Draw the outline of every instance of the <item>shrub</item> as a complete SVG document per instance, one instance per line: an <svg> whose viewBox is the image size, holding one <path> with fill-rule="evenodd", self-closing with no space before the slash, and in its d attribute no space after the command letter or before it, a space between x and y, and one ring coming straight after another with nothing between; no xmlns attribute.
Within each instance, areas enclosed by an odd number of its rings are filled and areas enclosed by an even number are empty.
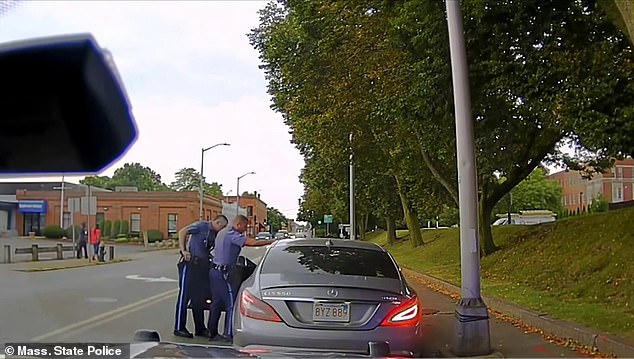
<svg viewBox="0 0 634 359"><path fill-rule="evenodd" d="M79 239L81 230L81 226L79 225L74 225L75 232L74 233L74 239L73 237L73 226L69 226L69 227L65 229L66 236L72 240L74 240L72 239L78 240Z"/></svg>
<svg viewBox="0 0 634 359"><path fill-rule="evenodd" d="M66 235L66 231L58 225L47 225L43 230L43 235L47 238L55 238L55 239L64 237Z"/></svg>
<svg viewBox="0 0 634 359"><path fill-rule="evenodd" d="M112 232L111 233L112 222L109 220L105 220L102 227L103 231L103 235L107 237L110 237Z"/></svg>
<svg viewBox="0 0 634 359"><path fill-rule="evenodd" d="M126 237L116 237L118 238L114 241L117 243L125 243L129 241L130 240Z"/></svg>
<svg viewBox="0 0 634 359"><path fill-rule="evenodd" d="M163 238L163 233L159 230L148 230L147 233L147 238L149 243L155 242L162 241L164 237Z"/></svg>
<svg viewBox="0 0 634 359"><path fill-rule="evenodd" d="M112 226L110 236L113 237L119 234L120 232L121 225L121 221L118 219L116 220L115 220Z"/></svg>
<svg viewBox="0 0 634 359"><path fill-rule="evenodd" d="M607 212L609 208L609 203L601 193L597 197L592 200L591 205L590 204L593 213L602 212Z"/></svg>
<svg viewBox="0 0 634 359"><path fill-rule="evenodd" d="M120 231L117 233L122 234L126 234L126 236L129 232L129 223L127 220L123 220L122 222L121 220L121 224Z"/></svg>

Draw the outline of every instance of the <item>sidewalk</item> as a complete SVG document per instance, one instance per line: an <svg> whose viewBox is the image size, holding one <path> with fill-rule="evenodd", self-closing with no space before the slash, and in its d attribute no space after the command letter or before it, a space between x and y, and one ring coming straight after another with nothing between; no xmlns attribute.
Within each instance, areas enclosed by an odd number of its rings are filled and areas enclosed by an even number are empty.
<svg viewBox="0 0 634 359"><path fill-rule="evenodd" d="M634 346L619 339L578 325L551 317L542 313L537 313L497 299L482 296L490 312L491 345L494 352L491 356L522 357L634 357ZM422 299L425 327L430 329L431 340L426 343L432 347L426 349L439 356L451 356L451 341L455 334L454 326L455 322L454 313L459 296L460 288L436 278L403 268L404 272Z"/></svg>
<svg viewBox="0 0 634 359"><path fill-rule="evenodd" d="M67 269L101 265L105 265L131 261L131 258L116 258L110 261L101 262L87 259L77 259L73 258L71 259L55 260L53 259L37 261L21 262L6 264L2 265L13 271L30 272L37 272L46 271Z"/></svg>

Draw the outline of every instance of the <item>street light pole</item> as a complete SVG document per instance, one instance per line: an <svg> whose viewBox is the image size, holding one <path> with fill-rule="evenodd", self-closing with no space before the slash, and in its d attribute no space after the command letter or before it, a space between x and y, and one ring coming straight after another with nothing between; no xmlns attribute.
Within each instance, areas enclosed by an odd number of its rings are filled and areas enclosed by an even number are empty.
<svg viewBox="0 0 634 359"><path fill-rule="evenodd" d="M355 171L352 144L353 137L352 133L349 135L350 147L350 166L349 173L350 171L349 180L349 185L350 197L349 201L350 231L350 239L356 240L356 236L355 199L355 189L354 185L355 179Z"/></svg>
<svg viewBox="0 0 634 359"><path fill-rule="evenodd" d="M491 353L489 321L487 308L481 297L480 284L480 260L477 211L478 205L477 190L475 152L468 77L468 70L461 12L459 0L446 0L447 19L449 36L452 71L455 113L459 196L460 227L461 269L461 299L456 308L456 335L453 349L453 353L458 356L470 356L487 355Z"/></svg>
<svg viewBox="0 0 634 359"><path fill-rule="evenodd" d="M64 185L65 179L64 175L62 175L61 190L60 209L60 227L63 228L64 228L63 224L64 208Z"/></svg>
<svg viewBox="0 0 634 359"><path fill-rule="evenodd" d="M240 215L239 214L239 210L240 206L239 207L240 197L240 191L239 189L240 179L246 176L251 174L255 174L255 172L248 172L237 178L236 195L236 216Z"/></svg>
<svg viewBox="0 0 634 359"><path fill-rule="evenodd" d="M204 156L205 152L209 150L218 146L231 146L227 143L221 143L214 145L207 148L201 148L201 164L199 178L199 220L203 220L203 206L204 186L204 177L203 173L204 167Z"/></svg>

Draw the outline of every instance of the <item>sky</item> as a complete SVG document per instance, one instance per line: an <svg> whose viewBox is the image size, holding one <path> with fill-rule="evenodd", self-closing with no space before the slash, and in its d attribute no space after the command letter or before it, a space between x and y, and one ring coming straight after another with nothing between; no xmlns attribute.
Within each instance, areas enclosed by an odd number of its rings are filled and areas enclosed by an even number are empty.
<svg viewBox="0 0 634 359"><path fill-rule="evenodd" d="M259 69L258 52L250 46L247 35L258 23L258 10L266 5L265 1L237 1L207 1L187 2L151 1L69 2L33 1L23 2L0 18L0 42L74 33L92 33L100 46L111 52L130 100L139 135L127 153L99 174L110 176L126 162L139 162L160 174L163 182L169 184L178 170L187 166L200 170L201 148L227 142L231 146L219 146L205 153L204 174L208 181L222 184L224 192L234 196L238 177L252 170L255 174L240 179L240 191L258 191L267 205L277 208L289 218L296 218L303 188L298 178L304 163L299 151L290 143L291 135L280 114L271 110L263 71ZM26 178L11 176L0 181L60 181L61 177L32 177ZM65 181L78 182L80 178L66 175Z"/></svg>

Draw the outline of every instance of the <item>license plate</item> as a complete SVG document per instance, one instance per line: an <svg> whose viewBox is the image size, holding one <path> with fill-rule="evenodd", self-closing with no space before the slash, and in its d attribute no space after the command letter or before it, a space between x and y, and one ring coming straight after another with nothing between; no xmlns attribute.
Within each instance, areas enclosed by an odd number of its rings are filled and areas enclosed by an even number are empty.
<svg viewBox="0 0 634 359"><path fill-rule="evenodd" d="M342 303L320 302L315 302L313 308L313 321L318 322L350 322L350 303Z"/></svg>

